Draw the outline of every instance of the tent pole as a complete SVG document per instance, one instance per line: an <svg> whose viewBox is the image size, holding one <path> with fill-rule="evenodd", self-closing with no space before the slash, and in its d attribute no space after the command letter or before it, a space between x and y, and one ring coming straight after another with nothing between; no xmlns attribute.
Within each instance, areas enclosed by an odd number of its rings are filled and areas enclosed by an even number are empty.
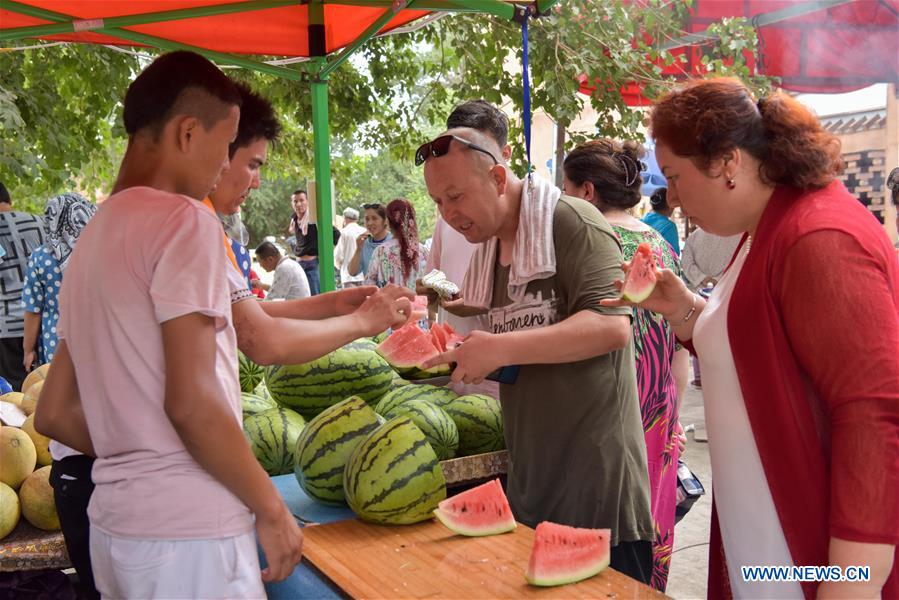
<svg viewBox="0 0 899 600"><path fill-rule="evenodd" d="M332 227L332 210L329 131L328 104L328 77L315 77L311 82L311 96L313 139L313 159L315 179L317 226L317 237L319 253L319 264L320 286L322 292L333 291L335 287L334 258L334 247Z"/></svg>

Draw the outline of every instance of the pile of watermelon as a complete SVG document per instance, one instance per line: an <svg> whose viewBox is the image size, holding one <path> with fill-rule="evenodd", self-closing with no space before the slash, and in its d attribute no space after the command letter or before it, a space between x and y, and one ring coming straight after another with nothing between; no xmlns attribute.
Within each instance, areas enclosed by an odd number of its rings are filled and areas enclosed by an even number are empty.
<svg viewBox="0 0 899 600"><path fill-rule="evenodd" d="M308 496L327 504L348 504L361 518L380 523L403 524L427 519L447 494L439 461L505 448L500 403L493 397L482 395L459 396L447 388L422 383L412 384L407 377L433 376L439 369L426 373L418 367L424 360L457 345L462 339L448 326L436 325L426 332L414 324L375 339L361 338L315 361L296 365L279 365L262 368L241 354L239 365L245 433L258 460L271 476L293 472ZM402 359L414 352L419 359ZM426 343L428 353L419 351Z"/></svg>

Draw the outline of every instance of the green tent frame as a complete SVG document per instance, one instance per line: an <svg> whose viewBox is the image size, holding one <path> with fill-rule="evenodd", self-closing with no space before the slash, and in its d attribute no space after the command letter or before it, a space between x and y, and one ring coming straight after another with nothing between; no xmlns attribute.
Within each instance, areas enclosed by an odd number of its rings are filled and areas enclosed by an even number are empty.
<svg viewBox="0 0 899 600"><path fill-rule="evenodd" d="M259 0L90 20L85 20L12 0L0 0L0 9L52 22L46 25L0 29L0 42L77 32L92 31L164 50L191 50L219 63L237 66L299 82L308 80L310 84L313 134L313 157L317 215L330 215L332 211L328 101L328 82L330 74L373 37L401 10L409 9L488 14L507 20L527 19L527 7L499 0L307 0ZM330 4L384 9L383 13L349 45L331 55L322 52L306 61L302 70L268 64L236 55L214 51L124 29L122 27L291 6L308 4L310 26L325 25L325 5ZM319 227L317 231L320 253L319 268L322 291L332 291L335 286L333 254L333 235L331 227ZM532 0L523 4L535 6L538 14L544 14L560 0Z"/></svg>

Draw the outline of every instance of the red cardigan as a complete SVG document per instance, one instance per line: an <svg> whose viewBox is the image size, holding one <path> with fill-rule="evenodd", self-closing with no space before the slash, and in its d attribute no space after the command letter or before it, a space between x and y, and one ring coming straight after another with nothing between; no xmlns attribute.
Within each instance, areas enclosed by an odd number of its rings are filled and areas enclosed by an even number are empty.
<svg viewBox="0 0 899 600"><path fill-rule="evenodd" d="M880 223L837 180L822 190L806 191L777 187L764 212L729 305L728 332L737 373L754 437L782 528L795 565L827 565L830 536L860 542L899 545L899 260ZM713 510L708 596L714 598L730 597L724 553L716 518ZM899 598L899 554L882 593L884 598ZM814 599L817 583L803 583L805 597Z"/></svg>

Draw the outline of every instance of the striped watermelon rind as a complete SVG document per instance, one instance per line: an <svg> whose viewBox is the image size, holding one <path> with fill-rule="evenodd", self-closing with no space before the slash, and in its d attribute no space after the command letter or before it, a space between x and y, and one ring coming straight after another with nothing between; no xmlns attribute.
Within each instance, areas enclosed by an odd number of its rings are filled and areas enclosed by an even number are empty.
<svg viewBox="0 0 899 600"><path fill-rule="evenodd" d="M399 417L389 421L374 431L353 450L344 472L344 489L348 504L360 519L381 524L411 524L432 518L432 512L446 496L446 483L437 457L424 435L408 417Z"/></svg>
<svg viewBox="0 0 899 600"><path fill-rule="evenodd" d="M338 349L319 359L304 364L268 367L265 372L266 385L273 398L280 404L294 409L306 418L312 418L327 408L351 396L358 396L369 402L380 397L392 387L393 371L387 363L373 351L361 349Z"/></svg>
<svg viewBox="0 0 899 600"><path fill-rule="evenodd" d="M256 458L269 475L280 475L290 473L294 465L297 440L306 426L305 420L297 413L289 409L278 407L247 416L243 422L244 433L249 442Z"/></svg>
<svg viewBox="0 0 899 600"><path fill-rule="evenodd" d="M264 373L264 369L244 355L242 352L238 351L238 369L240 386L242 392L253 393L258 385L263 379Z"/></svg>
<svg viewBox="0 0 899 600"><path fill-rule="evenodd" d="M343 346L343 349L356 350L367 350L374 351L377 347L377 343L370 338L363 337L355 340Z"/></svg>
<svg viewBox="0 0 899 600"><path fill-rule="evenodd" d="M457 451L457 456L465 456L501 450L505 447L502 413L499 401L492 397L484 394L473 394L458 397L442 407L457 425L459 436L459 445Z"/></svg>
<svg viewBox="0 0 899 600"><path fill-rule="evenodd" d="M266 386L264 381L260 381L260 382L252 393L257 396L274 401Z"/></svg>
<svg viewBox="0 0 899 600"><path fill-rule="evenodd" d="M424 400L440 407L447 405L459 396L448 388L435 386L428 384L416 384L397 387L384 394L375 407L375 411L385 416L393 412L395 408L404 403L416 400Z"/></svg>
<svg viewBox="0 0 899 600"><path fill-rule="evenodd" d="M260 413L267 410L278 408L277 404L273 399L260 396L261 395L243 392L241 396L241 402L243 417L246 418L251 415Z"/></svg>
<svg viewBox="0 0 899 600"><path fill-rule="evenodd" d="M441 408L425 400L410 400L397 406L383 416L388 419L400 416L408 416L425 436L440 461L455 457L459 442L459 434L457 426L451 417Z"/></svg>
<svg viewBox="0 0 899 600"><path fill-rule="evenodd" d="M325 410L310 421L297 441L294 473L301 487L311 498L327 504L344 505L343 474L345 465L355 447L379 426L378 416L364 400L358 397L351 397Z"/></svg>

